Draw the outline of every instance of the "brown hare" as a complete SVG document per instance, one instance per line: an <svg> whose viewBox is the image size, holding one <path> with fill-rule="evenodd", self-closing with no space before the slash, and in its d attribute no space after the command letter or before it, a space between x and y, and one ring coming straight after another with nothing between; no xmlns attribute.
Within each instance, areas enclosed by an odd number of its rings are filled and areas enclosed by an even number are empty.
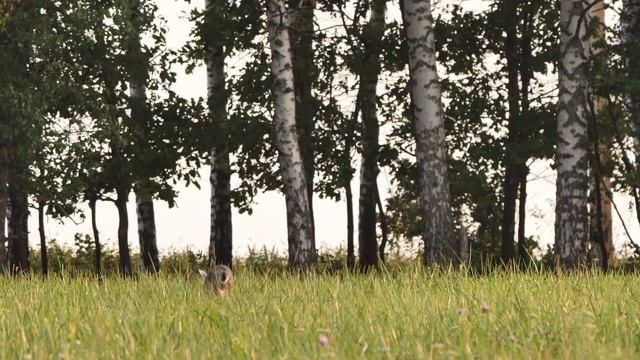
<svg viewBox="0 0 640 360"><path fill-rule="evenodd" d="M215 265L209 272L199 269L199 274L203 277L205 290L210 293L216 294L223 295L227 292L232 288L234 282L234 278L232 270L228 267L224 265Z"/></svg>

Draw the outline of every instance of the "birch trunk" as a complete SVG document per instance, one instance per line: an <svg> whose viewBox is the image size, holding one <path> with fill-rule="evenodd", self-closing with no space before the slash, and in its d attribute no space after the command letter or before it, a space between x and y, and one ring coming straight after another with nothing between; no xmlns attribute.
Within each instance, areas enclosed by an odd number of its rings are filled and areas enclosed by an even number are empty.
<svg viewBox="0 0 640 360"><path fill-rule="evenodd" d="M583 267L586 263L587 250L588 157L587 123L589 115L587 103L588 92L585 73L590 53L590 38L588 31L591 15L588 7L591 3L580 0L561 0L560 25L561 32L560 43L558 120L557 126L558 138L556 163L557 169L557 181L555 233L555 249L558 265L568 269Z"/></svg>
<svg viewBox="0 0 640 360"><path fill-rule="evenodd" d="M415 125L416 153L420 184L420 189L423 223L423 239L425 246L424 259L425 265L447 266L456 261L456 243L453 238L454 226L452 217L448 169L448 153L446 148L440 85L436 67L436 55L431 4L430 0L403 0L403 16L405 24L409 54L409 66L411 87L413 118Z"/></svg>
<svg viewBox="0 0 640 360"><path fill-rule="evenodd" d="M159 253L157 243L155 217L153 199L153 193L147 188L144 179L139 182L135 192L136 196L136 208L142 272L157 273L160 269ZM141 72L135 73L130 83L130 95L134 104L132 111L132 115L134 122L143 122L151 120L145 115L147 114L146 107L146 80L149 74ZM140 0L131 0L130 4L131 10L131 19L133 24L136 28L137 34L134 35L131 51L140 54L142 51L140 40L141 36L137 22L140 3Z"/></svg>
<svg viewBox="0 0 640 360"><path fill-rule="evenodd" d="M317 80L318 72L314 62L313 40L314 30L314 16L315 0L289 0L290 6L296 6L295 19L290 35L293 60L294 84L296 103L296 118L301 154L305 171L312 228L312 235L315 240L315 224L313 207L314 177L315 172L314 141L315 119L317 110L316 101L312 93L313 83Z"/></svg>
<svg viewBox="0 0 640 360"><path fill-rule="evenodd" d="M217 142L211 152L211 172L210 176L211 194L211 212L209 258L209 265L222 264L232 268L232 224L231 191L230 180L231 176L230 159L228 145L228 134L226 126L226 114L227 96L225 86L225 55L224 46L215 44L208 49L207 72L208 101L211 121L215 124ZM225 1L205 0L205 6L210 15L206 19L220 19L223 15Z"/></svg>
<svg viewBox="0 0 640 360"><path fill-rule="evenodd" d="M289 265L292 270L307 270L316 264L316 255L315 242L313 237L306 181L296 130L295 93L292 66L292 58L289 35L287 27L288 19L284 0L268 0L267 5L267 21L272 60L271 66L274 83L273 87L275 132L286 202L288 231Z"/></svg>
<svg viewBox="0 0 640 360"><path fill-rule="evenodd" d="M155 218L154 206L152 194L144 189L138 189L136 192L136 210L138 222L138 232L140 245L141 267L142 272L157 273L160 269L159 251L157 245Z"/></svg>
<svg viewBox="0 0 640 360"><path fill-rule="evenodd" d="M363 30L364 54L361 65L360 84L358 95L362 117L363 127L362 154L360 170L360 184L358 234L359 265L362 270L378 266L377 217L376 211L378 162L379 144L379 122L377 116L377 88L379 76L381 69L380 57L381 47L380 42L384 33L385 15L385 9L386 5L384 0L372 0L370 4L370 20Z"/></svg>

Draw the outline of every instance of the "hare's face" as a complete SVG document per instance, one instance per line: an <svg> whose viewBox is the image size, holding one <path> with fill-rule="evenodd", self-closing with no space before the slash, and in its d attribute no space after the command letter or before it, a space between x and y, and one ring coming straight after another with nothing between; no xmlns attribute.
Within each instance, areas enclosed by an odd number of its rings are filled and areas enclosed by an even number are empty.
<svg viewBox="0 0 640 360"><path fill-rule="evenodd" d="M202 270L198 270L204 279L204 285L207 292L218 294L223 294L227 291L231 289L234 280L232 270L226 266L222 265L216 265L210 272L206 272Z"/></svg>

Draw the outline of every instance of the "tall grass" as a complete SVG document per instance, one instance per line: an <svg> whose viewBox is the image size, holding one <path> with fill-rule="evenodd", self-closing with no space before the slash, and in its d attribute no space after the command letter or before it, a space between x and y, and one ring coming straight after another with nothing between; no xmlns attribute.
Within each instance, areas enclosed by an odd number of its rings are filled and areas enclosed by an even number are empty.
<svg viewBox="0 0 640 360"><path fill-rule="evenodd" d="M162 275L131 280L108 276L101 284L89 277L56 275L44 281L37 277L0 278L0 359L216 359L399 358L411 359L442 358L624 359L637 358L640 341L640 289L637 276L589 274L556 276L548 273L526 274L502 272L476 277L453 272L445 274L429 273L417 267L392 274L350 275L312 275L303 280L286 274L261 275L240 269L236 275L236 285L229 296L222 298L207 296L197 276Z"/></svg>

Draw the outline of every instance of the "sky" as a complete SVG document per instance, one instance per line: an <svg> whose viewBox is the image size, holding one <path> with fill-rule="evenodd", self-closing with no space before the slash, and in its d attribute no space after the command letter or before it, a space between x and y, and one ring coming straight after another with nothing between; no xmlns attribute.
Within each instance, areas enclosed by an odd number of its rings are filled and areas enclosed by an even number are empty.
<svg viewBox="0 0 640 360"><path fill-rule="evenodd" d="M204 167L201 171L200 190L195 187L179 187L179 195L176 208L171 209L164 203L156 201L155 206L158 247L162 253L185 249L206 252L209 244L210 214L210 189L208 181L209 167ZM252 215L233 213L234 255L239 256L246 255L249 248L275 250L284 254L287 248L286 213L284 197L279 191L257 195ZM554 239L555 173L548 162L538 161L533 163L529 177L526 228L526 235L538 235L543 245L552 244ZM317 245L319 249L328 248L346 247L346 206L344 202L339 203L315 197L314 203ZM192 1L190 5L186 1L158 0L159 12L167 21L168 28L167 39L170 47L179 48L188 38L191 25L185 18L191 8L204 5L204 0ZM62 225L58 220L47 219L45 232L49 239L54 238L60 243L71 245L74 233L92 234L90 221L77 218L75 222L67 219ZM174 88L180 95L187 97L206 96L206 75L204 67L200 66L189 76L179 67L175 68L179 76ZM98 226L102 240L109 246L116 249L118 218L115 204L102 202L97 205ZM640 229L631 208L630 197L616 193L614 200L622 212L622 218L629 228L630 234L638 234ZM135 210L135 199L132 194L128 207L130 228L129 239L132 249L138 252L137 220ZM627 240L620 219L614 213L614 238L617 248ZM35 211L30 218L30 240L33 247L39 243L37 217ZM386 197L391 186L391 178L383 171L379 179L382 197ZM354 180L352 187L357 220L357 205L358 183ZM488 2L464 2L470 7L485 7Z"/></svg>

